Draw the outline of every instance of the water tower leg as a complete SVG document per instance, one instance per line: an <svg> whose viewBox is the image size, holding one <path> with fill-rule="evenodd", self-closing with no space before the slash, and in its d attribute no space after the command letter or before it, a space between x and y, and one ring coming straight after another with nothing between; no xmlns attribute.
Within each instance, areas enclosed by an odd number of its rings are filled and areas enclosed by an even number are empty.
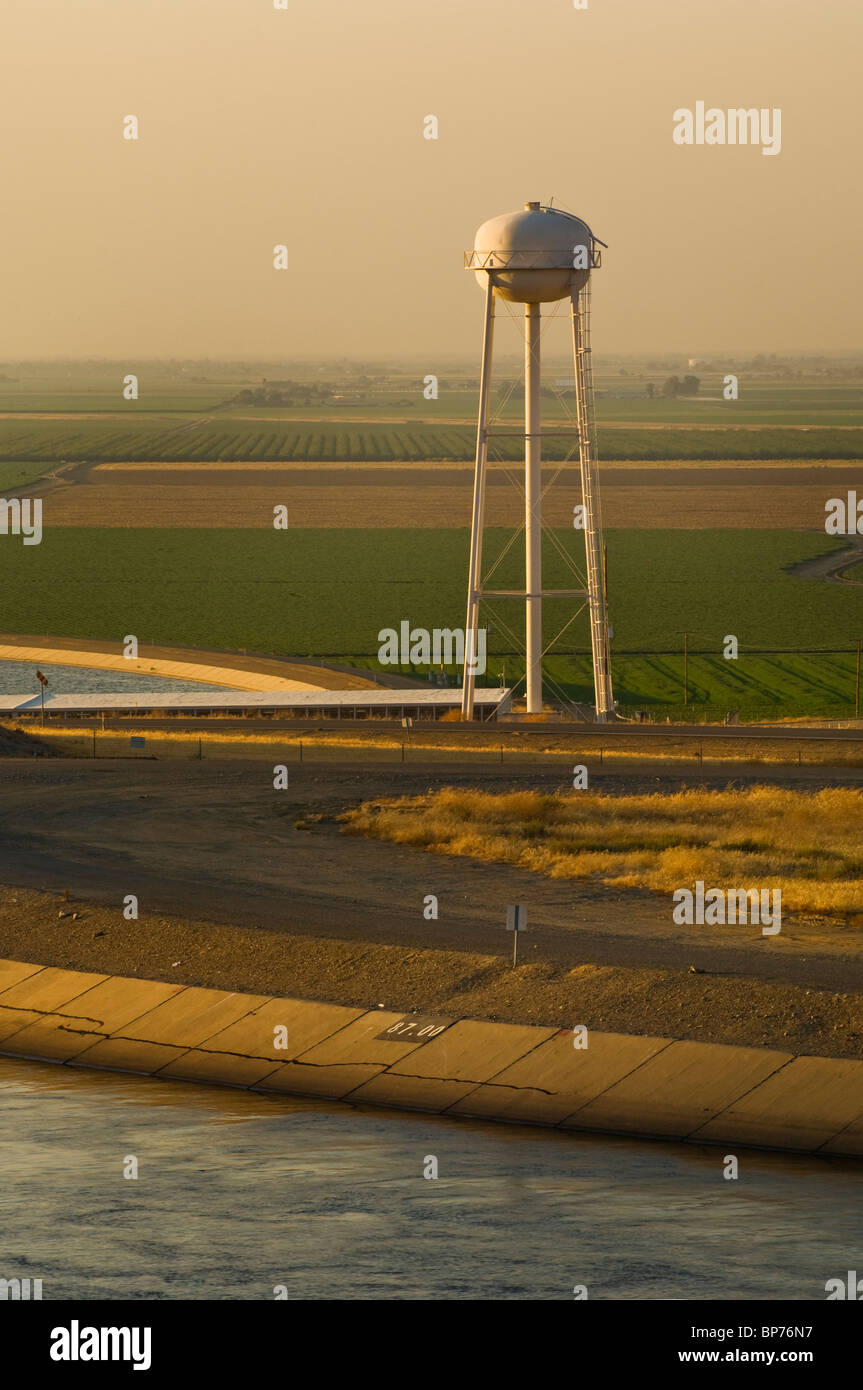
<svg viewBox="0 0 863 1390"><path fill-rule="evenodd" d="M542 712L542 608L541 455L540 376L540 305L528 303L525 307L525 518L526 552L526 705L528 714Z"/></svg>
<svg viewBox="0 0 863 1390"><path fill-rule="evenodd" d="M596 713L597 722L605 722L614 715L610 662L598 471L596 452L589 313L589 286L571 295L571 306L577 416L579 437L582 497L585 513L585 538Z"/></svg>
<svg viewBox="0 0 863 1390"><path fill-rule="evenodd" d="M462 718L470 720L474 718L474 697L475 675L470 658L477 653L477 639L479 604L481 593L481 571L486 479L488 410L493 346L494 316L494 289L492 277L489 273L486 294L480 385L471 535L467 607L465 630L465 661L463 673Z"/></svg>

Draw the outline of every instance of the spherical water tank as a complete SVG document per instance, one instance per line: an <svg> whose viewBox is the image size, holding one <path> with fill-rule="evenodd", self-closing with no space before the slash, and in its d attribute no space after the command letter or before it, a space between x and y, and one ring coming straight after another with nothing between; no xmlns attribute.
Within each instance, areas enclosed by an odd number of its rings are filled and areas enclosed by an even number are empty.
<svg viewBox="0 0 863 1390"><path fill-rule="evenodd" d="M523 210L501 215L482 223L476 234L474 252L467 257L468 268L475 270L478 282L485 288L488 272L492 271L497 294L508 301L519 303L539 303L555 301L568 296L586 283L593 257L593 236L588 226L580 219L559 209L541 206L538 202L528 202Z"/></svg>

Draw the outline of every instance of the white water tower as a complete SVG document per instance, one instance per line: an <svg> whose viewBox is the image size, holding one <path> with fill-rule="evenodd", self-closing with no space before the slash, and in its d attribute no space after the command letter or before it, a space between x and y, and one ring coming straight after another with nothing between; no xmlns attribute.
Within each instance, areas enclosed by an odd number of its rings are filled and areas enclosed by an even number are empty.
<svg viewBox="0 0 863 1390"><path fill-rule="evenodd" d="M585 222L561 210L528 201L523 211L505 214L483 223L476 234L474 251L465 254L465 268L473 270L486 295L480 387L465 641L466 653L476 652L480 601L485 597L525 599L526 704L529 714L542 711L542 597L584 598L589 608L597 722L605 722L613 713L591 367L589 286L591 271L600 265L600 244ZM542 587L542 530L540 305L570 298L578 438L585 531L587 589L549 590ZM482 587L482 554L489 430L489 402L496 298L524 305L525 401L525 520L526 558L524 590L493 590ZM462 718L474 718L474 674L466 658L462 702Z"/></svg>

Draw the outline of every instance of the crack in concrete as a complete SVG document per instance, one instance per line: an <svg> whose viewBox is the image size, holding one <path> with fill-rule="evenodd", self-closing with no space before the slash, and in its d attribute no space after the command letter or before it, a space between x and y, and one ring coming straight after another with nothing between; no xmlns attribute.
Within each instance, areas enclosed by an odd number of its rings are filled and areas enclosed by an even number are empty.
<svg viewBox="0 0 863 1390"><path fill-rule="evenodd" d="M104 1021L84 1015L59 1015L56 1010L46 1010L25 1006L0 1005L0 1009L9 1012L37 1014L41 1018L66 1018L92 1022L104 1027ZM95 1030L79 1030L82 1031L99 1031ZM22 1028L30 1025L25 1023Z"/></svg>

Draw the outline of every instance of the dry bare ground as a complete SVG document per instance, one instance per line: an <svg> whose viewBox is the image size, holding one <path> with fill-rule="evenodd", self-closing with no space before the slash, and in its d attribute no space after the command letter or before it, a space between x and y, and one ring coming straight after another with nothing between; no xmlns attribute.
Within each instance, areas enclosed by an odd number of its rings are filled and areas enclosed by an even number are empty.
<svg viewBox="0 0 863 1390"><path fill-rule="evenodd" d="M863 995L687 971L580 964L574 968L534 960L512 968L506 960L489 954L329 939L146 913L137 921L126 921L119 911L82 900L18 888L0 890L0 956L68 968L323 1001L350 1006L426 1012L568 1028L577 1023L595 1029L761 1047L778 1046L793 1052L834 1057L863 1058Z"/></svg>
<svg viewBox="0 0 863 1390"><path fill-rule="evenodd" d="M308 468L286 468L284 464L183 463L113 464L92 468L86 480L66 481L44 493L43 524L57 526L238 527L247 529L272 526L274 506L289 505L291 526L305 528L463 527L469 525L472 465L447 465L444 473L464 472L464 484L390 484L386 479L403 471L429 473L442 468L439 464L314 465ZM823 528L825 501L836 491L834 482L817 482L819 464L722 464L723 481L712 480L710 465L677 461L655 465L657 483L644 483L645 463L614 463L614 470L637 472L639 481L605 486L602 494L605 525L623 528L719 528L804 530ZM497 485L488 488L487 525L519 526L523 519L523 496L517 486ZM545 495L545 519L550 526L571 526L573 506L580 500L579 487L558 481ZM746 469L796 468L802 481L774 487L750 483ZM375 483L315 482L315 470L334 468L346 475L375 475ZM681 468L696 468L705 475L702 486L676 485L673 477ZM165 474L187 474L195 482L165 483ZM152 475L152 481L142 482L142 471ZM515 478L519 466L510 464L509 471ZM740 479L728 482L729 471Z"/></svg>
<svg viewBox="0 0 863 1390"><path fill-rule="evenodd" d="M470 494L466 488L359 487L221 488L203 484L199 486L147 487L74 487L45 497L43 524L54 526L272 528L275 505L289 505L292 528L419 528L464 527L469 524ZM783 487L765 497L764 487L740 487L738 497L721 488L678 488L668 485L658 488L607 489L603 495L604 522L611 528L713 529L717 528L807 530L823 528L826 495L824 487ZM516 491L489 491L486 513L487 525L517 527L523 521L523 504ZM548 494L543 513L548 525L564 528L572 523L572 508L581 494L567 490L567 496Z"/></svg>

